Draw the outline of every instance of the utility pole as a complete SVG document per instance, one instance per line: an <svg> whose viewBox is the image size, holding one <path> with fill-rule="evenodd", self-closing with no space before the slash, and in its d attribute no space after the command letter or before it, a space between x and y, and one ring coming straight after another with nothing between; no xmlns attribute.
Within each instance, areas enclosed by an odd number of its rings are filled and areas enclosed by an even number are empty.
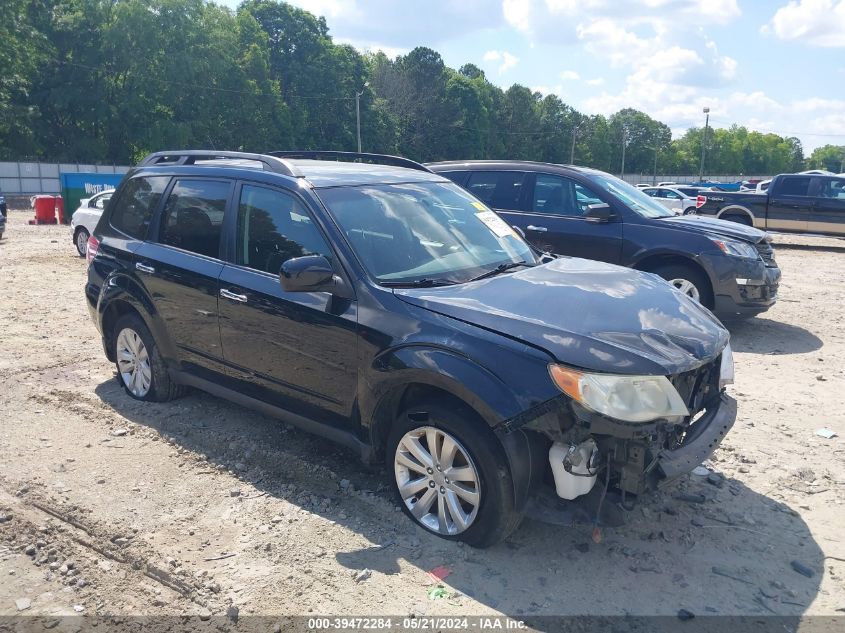
<svg viewBox="0 0 845 633"><path fill-rule="evenodd" d="M653 182L653 186L657 186L657 175L658 153L659 147L655 139L654 156L654 161Z"/></svg>
<svg viewBox="0 0 845 633"><path fill-rule="evenodd" d="M703 112L706 116L705 123L705 127L703 132L701 152L701 157L699 179L699 183L703 183L704 174L705 154L706 148L707 136L709 124L709 107L704 107Z"/></svg>
<svg viewBox="0 0 845 633"><path fill-rule="evenodd" d="M573 126L572 137L570 156L569 164L574 165L574 158L576 139L579 128L578 126Z"/></svg>
<svg viewBox="0 0 845 633"><path fill-rule="evenodd" d="M628 131L626 127L623 126L622 135L622 150L620 178L624 180L625 158Z"/></svg>
<svg viewBox="0 0 845 633"><path fill-rule="evenodd" d="M359 155L362 151L361 133L360 110L360 98L364 93L365 89L370 85L368 81L364 83L364 84L360 92L356 92L356 118L357 140L357 146Z"/></svg>

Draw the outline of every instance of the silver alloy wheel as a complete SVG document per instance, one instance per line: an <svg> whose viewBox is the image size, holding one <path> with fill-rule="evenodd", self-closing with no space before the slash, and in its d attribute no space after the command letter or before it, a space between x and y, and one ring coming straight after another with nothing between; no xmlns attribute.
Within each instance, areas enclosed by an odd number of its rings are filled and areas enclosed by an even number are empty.
<svg viewBox="0 0 845 633"><path fill-rule="evenodd" d="M700 302L700 293L697 287L691 281L681 278L673 279L668 282L684 294L688 296L696 301Z"/></svg>
<svg viewBox="0 0 845 633"><path fill-rule="evenodd" d="M394 460L395 479L403 502L417 520L425 527L434 532L444 535L457 535L469 528L476 519L480 505L480 479L478 471L468 452L457 439L441 429L425 426L410 431L402 437L397 447Z"/></svg>
<svg viewBox="0 0 845 633"><path fill-rule="evenodd" d="M87 244L89 236L86 230L81 230L77 232L76 241L76 245L77 249L81 256L85 256L87 253Z"/></svg>
<svg viewBox="0 0 845 633"><path fill-rule="evenodd" d="M116 354L118 369L122 380L127 389L136 397L141 398L147 395L151 386L151 368L148 353L142 339L137 332L130 328L124 328L119 334L116 341Z"/></svg>

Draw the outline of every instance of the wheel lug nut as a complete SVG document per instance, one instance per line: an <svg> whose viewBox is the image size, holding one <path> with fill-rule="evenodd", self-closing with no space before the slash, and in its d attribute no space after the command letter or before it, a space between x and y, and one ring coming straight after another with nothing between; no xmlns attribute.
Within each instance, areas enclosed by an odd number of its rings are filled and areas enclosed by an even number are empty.
<svg viewBox="0 0 845 633"><path fill-rule="evenodd" d="M431 468L427 468L427 473L429 474L433 474L433 470Z"/></svg>
<svg viewBox="0 0 845 633"><path fill-rule="evenodd" d="M445 494L445 488L443 487L440 488L440 493L443 494Z"/></svg>
<svg viewBox="0 0 845 633"><path fill-rule="evenodd" d="M446 478L445 481L446 484L449 484L450 482L448 478Z"/></svg>
<svg viewBox="0 0 845 633"><path fill-rule="evenodd" d="M432 488L436 487L435 486L435 482L432 480L429 481L429 486Z"/></svg>

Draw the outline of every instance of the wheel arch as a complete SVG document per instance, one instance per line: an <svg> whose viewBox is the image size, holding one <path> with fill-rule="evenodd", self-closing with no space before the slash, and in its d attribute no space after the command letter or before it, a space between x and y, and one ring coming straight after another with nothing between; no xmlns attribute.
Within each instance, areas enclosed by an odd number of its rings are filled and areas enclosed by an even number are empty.
<svg viewBox="0 0 845 633"><path fill-rule="evenodd" d="M153 303L135 281L125 275L112 275L104 283L97 308L104 348L108 359L114 363L114 353L113 346L114 334L113 329L118 319L127 314L134 314L140 318L152 335L164 359L174 358L175 348L162 323Z"/></svg>
<svg viewBox="0 0 845 633"><path fill-rule="evenodd" d="M395 350L379 360L390 361L386 364L376 363L373 368L395 367L401 361L404 365L403 369L389 371L390 378L384 378L375 388L370 380L368 387L375 395L371 405L362 407L361 420L367 425L373 460L385 460L386 445L392 426L402 411L417 405L423 408L426 403L435 403L464 411L488 429L500 445L508 463L513 481L515 503L518 509L523 508L531 490L538 480L538 468L547 462L545 451L524 429L518 429L508 432L502 423L524 411L526 407L504 382L472 361L450 350L418 347ZM440 371L431 370L433 360Z"/></svg>
<svg viewBox="0 0 845 633"><path fill-rule="evenodd" d="M705 267L698 261L694 258L682 254L669 252L664 252L660 253L653 253L645 256L638 260L632 267L645 272L651 272L663 266L670 265L677 265L686 267L691 269L702 275L708 285L706 289L712 299L715 295L715 290L710 275Z"/></svg>
<svg viewBox="0 0 845 633"><path fill-rule="evenodd" d="M752 211L745 206L737 205L730 205L723 208L716 214L716 218L719 219L726 215L743 215L747 217L754 227L755 217Z"/></svg>

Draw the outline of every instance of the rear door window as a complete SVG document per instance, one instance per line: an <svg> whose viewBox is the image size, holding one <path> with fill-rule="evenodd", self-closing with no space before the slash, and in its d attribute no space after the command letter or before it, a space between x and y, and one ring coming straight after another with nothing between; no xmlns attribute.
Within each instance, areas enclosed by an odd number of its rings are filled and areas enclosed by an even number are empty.
<svg viewBox="0 0 845 633"><path fill-rule="evenodd" d="M156 176L152 177L134 177L126 185L117 204L113 210L109 221L112 227L133 238L142 240L146 238L148 228L153 214L170 179L170 176Z"/></svg>
<svg viewBox="0 0 845 633"><path fill-rule="evenodd" d="M224 214L231 187L231 182L200 179L177 179L167 199L161 221L160 243L205 256L218 258Z"/></svg>
<svg viewBox="0 0 845 633"><path fill-rule="evenodd" d="M797 176L795 177L784 177L779 185L777 194L789 196L807 196L809 189L811 180L811 176Z"/></svg>
<svg viewBox="0 0 845 633"><path fill-rule="evenodd" d="M526 175L524 172L499 171L480 171L471 173L465 187L476 197L492 208L507 210L518 210L520 206L520 200Z"/></svg>

